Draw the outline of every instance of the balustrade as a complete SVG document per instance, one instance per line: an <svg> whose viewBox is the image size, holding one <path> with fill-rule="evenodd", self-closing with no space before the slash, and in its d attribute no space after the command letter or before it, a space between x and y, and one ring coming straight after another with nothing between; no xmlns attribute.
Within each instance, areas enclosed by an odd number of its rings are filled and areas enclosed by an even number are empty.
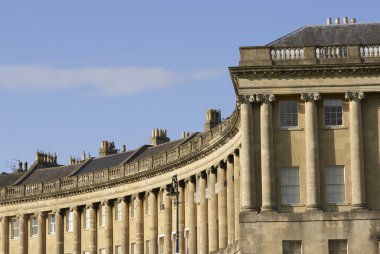
<svg viewBox="0 0 380 254"><path fill-rule="evenodd" d="M283 49L275 49L271 50L270 55L271 53L271 60L276 61L283 60L287 60L304 59L305 55L304 53L304 49L300 48L287 48Z"/></svg>
<svg viewBox="0 0 380 254"><path fill-rule="evenodd" d="M317 59L343 58L347 58L348 56L348 47L344 46L330 46L328 47L322 47L316 48L316 50L315 55Z"/></svg>
<svg viewBox="0 0 380 254"><path fill-rule="evenodd" d="M360 54L362 58L373 57L380 57L380 45L375 45L377 46L364 46L360 47Z"/></svg>

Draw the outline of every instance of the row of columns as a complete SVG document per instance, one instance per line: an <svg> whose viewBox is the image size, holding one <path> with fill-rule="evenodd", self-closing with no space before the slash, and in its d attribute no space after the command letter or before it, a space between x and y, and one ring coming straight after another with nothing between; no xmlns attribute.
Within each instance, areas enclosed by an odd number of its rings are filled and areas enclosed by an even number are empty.
<svg viewBox="0 0 380 254"><path fill-rule="evenodd" d="M235 154L231 154L227 159L195 176L181 180L179 184L179 247L180 253L185 253L185 213L188 218L188 244L189 254L216 252L226 248L239 240L240 230L238 221L240 209L240 177L239 168L240 162L238 149ZM173 253L172 241L175 241L172 235L173 229L172 201L168 193L168 185L160 190L156 189L129 197L118 198L116 202L121 203L121 247L122 253L129 253L129 211L130 199L134 202L136 207L135 216L135 254L144 254L144 240L150 240L150 254L158 254L158 215L157 198L159 194L163 195L164 201L164 253ZM113 202L107 200L100 203L100 207L104 207L105 213L104 237L106 254L113 254L113 219L112 206ZM97 207L94 202L84 206L89 210L89 254L96 254L99 248L98 243ZM58 209L52 212L55 216L55 246L52 252L58 254L64 254L64 209ZM69 209L73 216L73 231L72 254L81 254L81 216L80 207L73 207ZM51 252L46 250L46 226L47 212L39 212L38 217L38 254L45 254ZM27 215L19 215L19 237L20 241L19 254L28 254L28 240ZM2 217L1 222L2 241L0 250L2 254L9 254L9 217ZM151 205L149 220L144 222L144 213L143 205L144 199L149 199ZM149 239L144 238L144 223L149 223ZM193 198L197 188L200 196L199 209ZM188 204L185 206L185 187L188 195ZM206 197L206 189L210 194ZM214 187L217 182L217 189Z"/></svg>
<svg viewBox="0 0 380 254"><path fill-rule="evenodd" d="M274 95L261 94L240 98L241 126L241 172L242 178L241 185L241 209L244 211L254 211L259 209L258 205L256 201L257 196L255 190L254 144L252 103L257 101L260 105L261 171L261 183L262 187L261 196L262 202L261 211L272 211L276 208L273 139L273 126L272 103L275 99ZM307 210L313 210L320 209L321 205L320 195L318 125L318 115L316 101L320 99L319 93L303 93L300 98L305 101L305 126L306 164L306 187L307 197L306 204ZM350 130L351 176L352 182L352 209L360 209L366 207L364 172L363 139L362 132L361 100L364 98L364 93L358 92L346 92L345 97L349 100Z"/></svg>

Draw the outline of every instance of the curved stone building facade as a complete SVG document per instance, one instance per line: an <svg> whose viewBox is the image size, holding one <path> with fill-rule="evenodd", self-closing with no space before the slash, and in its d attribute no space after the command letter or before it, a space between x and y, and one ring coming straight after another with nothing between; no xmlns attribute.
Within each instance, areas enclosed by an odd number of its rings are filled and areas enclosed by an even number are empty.
<svg viewBox="0 0 380 254"><path fill-rule="evenodd" d="M134 150L118 152L113 142L103 141L97 158L84 154L81 160L72 158L69 165L58 165L56 155L37 152L35 162L30 167L21 165L17 172L0 175L0 253L77 254L148 254L175 253L177 248L183 254L211 253L379 253L380 227L380 24L358 24L344 20L344 24L304 27L265 46L240 48L241 59L238 67L229 68L237 99L236 111L225 120L221 122L220 111L208 110L204 133L185 133L180 140L170 141L165 130L153 129L150 145L144 145ZM176 174L178 181L178 206L173 197L172 178Z"/></svg>

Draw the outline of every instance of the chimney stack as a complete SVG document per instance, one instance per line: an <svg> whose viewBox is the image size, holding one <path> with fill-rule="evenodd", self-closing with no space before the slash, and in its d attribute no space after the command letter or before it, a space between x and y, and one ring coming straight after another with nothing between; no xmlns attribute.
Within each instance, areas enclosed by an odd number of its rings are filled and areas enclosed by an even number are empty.
<svg viewBox="0 0 380 254"><path fill-rule="evenodd" d="M345 17L343 19L343 24L348 24L348 19L349 18Z"/></svg>
<svg viewBox="0 0 380 254"><path fill-rule="evenodd" d="M212 129L215 127L220 123L221 123L221 112L218 108L218 110L214 109L208 109L206 113L206 121L204 125L204 130L207 131Z"/></svg>
<svg viewBox="0 0 380 254"><path fill-rule="evenodd" d="M24 162L24 171L27 171L28 169L28 162Z"/></svg>
<svg viewBox="0 0 380 254"><path fill-rule="evenodd" d="M326 24L329 25L333 24L332 23L332 19L331 18L327 18Z"/></svg>
<svg viewBox="0 0 380 254"><path fill-rule="evenodd" d="M340 24L340 19L339 18L335 18L335 24Z"/></svg>
<svg viewBox="0 0 380 254"><path fill-rule="evenodd" d="M356 24L356 18L351 18L350 20L350 24Z"/></svg>
<svg viewBox="0 0 380 254"><path fill-rule="evenodd" d="M152 135L150 139L150 144L155 146L161 144L166 143L170 141L170 138L167 137L167 130L165 129L159 129L157 128L152 130Z"/></svg>
<svg viewBox="0 0 380 254"><path fill-rule="evenodd" d="M101 146L99 150L99 157L103 157L108 155L117 154L117 148L116 150L114 142L104 141L102 141L101 144Z"/></svg>
<svg viewBox="0 0 380 254"><path fill-rule="evenodd" d="M182 132L182 139L190 137L190 135L193 133L187 132Z"/></svg>

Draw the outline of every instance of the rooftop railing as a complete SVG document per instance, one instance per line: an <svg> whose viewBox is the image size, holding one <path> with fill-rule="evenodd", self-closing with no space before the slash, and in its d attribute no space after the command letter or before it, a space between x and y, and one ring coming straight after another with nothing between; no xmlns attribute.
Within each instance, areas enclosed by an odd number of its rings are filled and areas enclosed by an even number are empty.
<svg viewBox="0 0 380 254"><path fill-rule="evenodd" d="M275 47L244 47L240 48L241 57L240 66L292 65L329 64L343 63L341 62L352 63L380 62L380 45L332 45L330 46L300 47L287 48Z"/></svg>
<svg viewBox="0 0 380 254"><path fill-rule="evenodd" d="M79 189L95 184L103 184L112 181L117 181L132 176L137 173L154 169L165 166L196 154L203 148L213 144L213 143L222 138L225 133L232 129L236 125L239 118L238 111L235 111L232 115L219 125L209 131L202 133L173 149L122 165L115 167L98 170L90 173L61 178L46 182L37 183L0 188L0 201L5 200L28 197L44 194L51 194Z"/></svg>

